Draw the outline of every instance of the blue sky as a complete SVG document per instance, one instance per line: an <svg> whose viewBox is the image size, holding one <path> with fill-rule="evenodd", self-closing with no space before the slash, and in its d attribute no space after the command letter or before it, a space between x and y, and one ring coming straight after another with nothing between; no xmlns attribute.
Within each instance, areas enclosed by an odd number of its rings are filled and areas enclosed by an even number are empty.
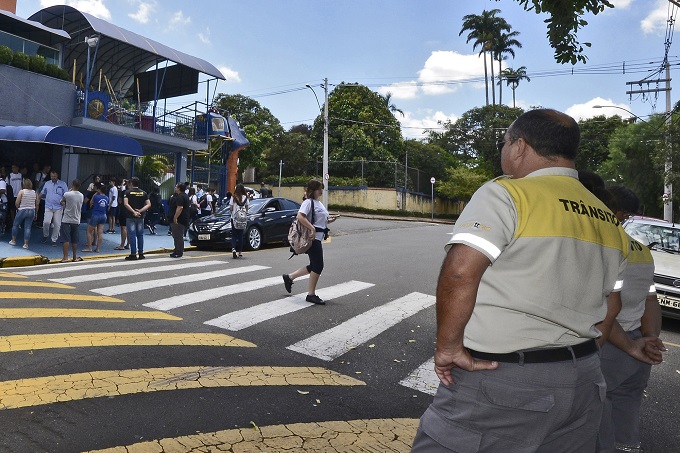
<svg viewBox="0 0 680 453"><path fill-rule="evenodd" d="M592 105L617 105L642 117L665 109L665 93L643 99L639 94L629 99L626 82L641 80L658 68L665 51L664 45L669 11L669 0L611 0L617 7L596 16L585 16L589 23L578 35L581 42L592 42L592 47L586 50L588 63L574 66L556 64L546 36L545 16L525 11L513 0L240 0L17 0L17 15L26 18L43 7L64 3L179 50L205 59L220 69L227 79L217 84L217 93L240 94L252 97L272 111L286 129L300 123L311 124L319 110L313 95L304 85L318 86L326 76L331 86L343 82L364 84L381 93L391 92L393 102L405 115L396 114L405 137L422 137L422 127L437 127L437 120L455 119L471 108L484 105L483 62L459 34L464 14L479 14L485 9L500 8L500 14L520 35L517 39L524 45L504 65L516 68L524 65L531 82L522 81L516 92L517 105L525 108L536 106L552 107L584 119L598 114L630 116L619 109L593 109ZM678 43L670 43L669 60L678 63ZM512 91L503 86L503 103L512 104ZM183 99L168 101L168 108L191 102ZM195 98L205 100L205 84ZM323 103L323 89L317 89L317 94Z"/></svg>

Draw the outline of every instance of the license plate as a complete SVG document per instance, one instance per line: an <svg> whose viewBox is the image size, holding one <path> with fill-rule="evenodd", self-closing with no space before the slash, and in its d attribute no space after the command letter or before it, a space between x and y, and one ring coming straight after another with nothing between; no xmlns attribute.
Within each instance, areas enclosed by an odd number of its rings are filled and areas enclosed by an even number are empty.
<svg viewBox="0 0 680 453"><path fill-rule="evenodd" d="M660 305L672 308L680 309L680 299L674 298L666 295L658 294L657 297Z"/></svg>
<svg viewBox="0 0 680 453"><path fill-rule="evenodd" d="M210 240L210 234L199 234L198 236L198 240L202 240L200 241L206 240Z"/></svg>

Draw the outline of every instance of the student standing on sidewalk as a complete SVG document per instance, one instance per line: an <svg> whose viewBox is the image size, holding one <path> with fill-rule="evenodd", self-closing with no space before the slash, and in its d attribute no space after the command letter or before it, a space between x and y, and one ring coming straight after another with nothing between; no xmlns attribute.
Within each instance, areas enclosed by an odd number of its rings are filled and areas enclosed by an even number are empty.
<svg viewBox="0 0 680 453"><path fill-rule="evenodd" d="M131 260L144 259L144 222L145 212L150 209L151 203L145 191L139 188L139 177L132 177L129 182L129 187L126 188L123 197L123 205L127 217L126 222L131 254L124 259Z"/></svg>
<svg viewBox="0 0 680 453"><path fill-rule="evenodd" d="M58 179L58 173L55 169L50 172L50 180L45 183L40 193L41 198L45 198L45 208L43 224L43 237L42 242L45 244L50 236L50 226L52 226L52 231L51 236L52 246L56 247L60 232L60 227L62 222L63 208L61 202L64 195L68 190L66 183Z"/></svg>
<svg viewBox="0 0 680 453"><path fill-rule="evenodd" d="M71 190L65 193L61 201L63 208L63 218L61 224L61 232L60 237L63 244L63 257L62 262L68 262L69 243L71 245L73 253L73 262L78 261L82 261L82 258L77 256L77 252L79 236L79 232L83 202L84 198L83 194L79 191L80 187L80 180L74 179L72 183Z"/></svg>
<svg viewBox="0 0 680 453"><path fill-rule="evenodd" d="M31 226L36 217L37 209L39 205L39 201L34 190L31 179L27 178L22 182L23 188L19 192L16 199L17 209L17 213L15 217L12 229L12 238L9 245L16 245L16 239L18 235L18 228L23 222L24 236L24 243L23 248L28 250L28 244L31 234Z"/></svg>

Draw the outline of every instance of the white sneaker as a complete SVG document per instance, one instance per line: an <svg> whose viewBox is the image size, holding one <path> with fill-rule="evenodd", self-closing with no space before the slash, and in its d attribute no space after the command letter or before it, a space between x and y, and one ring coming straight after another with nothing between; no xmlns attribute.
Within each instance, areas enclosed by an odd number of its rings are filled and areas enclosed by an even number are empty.
<svg viewBox="0 0 680 453"><path fill-rule="evenodd" d="M10 240L9 243L10 245L14 246L16 245L16 241L14 240Z"/></svg>
<svg viewBox="0 0 680 453"><path fill-rule="evenodd" d="M23 247L23 249L28 249L28 245L26 244L24 244Z"/></svg>

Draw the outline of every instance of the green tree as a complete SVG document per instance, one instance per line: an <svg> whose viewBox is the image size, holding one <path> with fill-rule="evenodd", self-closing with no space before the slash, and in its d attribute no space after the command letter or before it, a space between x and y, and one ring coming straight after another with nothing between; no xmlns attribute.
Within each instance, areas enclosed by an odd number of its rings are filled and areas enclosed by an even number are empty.
<svg viewBox="0 0 680 453"><path fill-rule="evenodd" d="M516 118L523 113L522 109L500 105L474 108L464 113L455 123L447 122L443 124L445 132L431 132L427 141L443 148L453 156L460 166L471 168L478 168L491 175L501 175L500 156L497 149L497 141L501 140L505 131Z"/></svg>
<svg viewBox="0 0 680 453"><path fill-rule="evenodd" d="M502 104L502 82L503 78L502 61L507 58L507 55L511 55L514 60L515 54L513 47L522 48L522 44L515 38L521 33L515 31L507 33L502 32L497 36L496 36L493 42L493 48L492 48L494 57L498 63L498 68L499 74L498 78L499 92L499 104Z"/></svg>
<svg viewBox="0 0 680 453"><path fill-rule="evenodd" d="M298 125L293 127L271 146L268 153L265 157L265 167L261 173L261 179L271 180L278 180L280 160L284 162L283 171L283 176L290 176L307 175L309 172L309 157L312 151L311 131L311 127L307 125Z"/></svg>
<svg viewBox="0 0 680 453"><path fill-rule="evenodd" d="M615 116L607 118L603 114L589 119L579 121L579 125L581 130L581 139L578 153L575 164L577 169L598 172L600 167L609 157L609 144L612 134L618 129L627 125L619 116Z"/></svg>
<svg viewBox="0 0 680 453"><path fill-rule="evenodd" d="M588 22L581 18L587 12L596 15L608 8L614 8L613 4L607 0L575 0L567 1L545 0L516 0L527 11L534 10L536 14L547 13L550 17L545 20L548 28L547 35L550 44L555 50L555 60L559 63L568 63L575 64L579 61L585 63L588 59L583 52L585 47L591 47L590 42L579 43L576 38L578 30L586 26Z"/></svg>
<svg viewBox="0 0 680 453"><path fill-rule="evenodd" d="M216 107L225 111L237 120L246 133L250 146L239 153L240 168L244 169L252 167L259 169L265 167L265 158L269 153L270 148L283 136L285 132L278 119L267 108L263 107L254 99L241 95L229 95L221 93L213 100Z"/></svg>
<svg viewBox="0 0 680 453"><path fill-rule="evenodd" d="M475 169L464 167L458 167L456 168L448 168L446 171L446 180L441 183L437 191L441 195L450 198L463 200L466 201L470 200L475 191L485 183L491 179L491 176L485 171L481 169Z"/></svg>
<svg viewBox="0 0 680 453"><path fill-rule="evenodd" d="M135 173L140 179L140 186L146 190L150 190L153 184L160 184L162 176L166 174L170 165L170 160L168 156L164 155L144 155L146 156L136 158L135 165Z"/></svg>
<svg viewBox="0 0 680 453"><path fill-rule="evenodd" d="M530 79L527 75L525 66L522 66L515 70L516 69L511 68L507 68L502 71L503 78L505 78L507 85L512 87L513 95L513 109L516 106L515 101L515 91L519 84L521 80L525 80L530 81Z"/></svg>
<svg viewBox="0 0 680 453"><path fill-rule="evenodd" d="M663 204L661 200L664 184L664 178L665 144L664 140L665 124L662 116L651 117L649 122L633 124L616 129L612 134L609 143L609 158L599 166L599 172L608 185L622 184L634 191L641 200L644 214L657 217L663 217Z"/></svg>
<svg viewBox="0 0 680 453"><path fill-rule="evenodd" d="M395 161L402 148L402 139L399 123L390 110L388 98L377 93L362 85L342 83L336 86L329 95L329 159L332 165L328 171L336 176L355 176L356 166L333 164L333 161ZM320 114L315 120L312 134L313 144L310 158L321 160L323 152L323 118ZM369 183L378 186L384 185L393 180L393 172L380 170Z"/></svg>

